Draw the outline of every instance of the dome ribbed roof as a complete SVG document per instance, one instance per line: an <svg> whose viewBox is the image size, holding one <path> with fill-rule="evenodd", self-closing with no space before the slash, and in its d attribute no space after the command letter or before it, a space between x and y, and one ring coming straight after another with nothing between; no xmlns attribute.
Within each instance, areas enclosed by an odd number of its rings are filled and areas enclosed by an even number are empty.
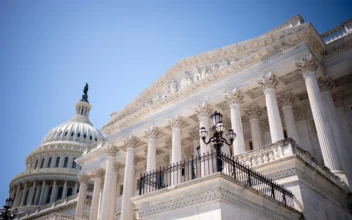
<svg viewBox="0 0 352 220"><path fill-rule="evenodd" d="M93 126L86 118L80 118L84 120L79 120L80 116L76 116L69 121L54 128L46 135L42 141L41 145L53 142L67 141L71 141L88 144L96 142L102 139L103 135L95 128Z"/></svg>

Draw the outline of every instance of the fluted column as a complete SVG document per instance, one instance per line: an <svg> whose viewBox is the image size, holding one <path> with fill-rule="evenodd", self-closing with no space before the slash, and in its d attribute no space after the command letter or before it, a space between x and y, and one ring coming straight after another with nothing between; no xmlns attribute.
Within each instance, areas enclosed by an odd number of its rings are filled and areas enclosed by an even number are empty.
<svg viewBox="0 0 352 220"><path fill-rule="evenodd" d="M291 92L292 91L286 91L278 97L278 102L282 109L284 117L285 127L287 132L287 136L293 139L298 144L300 144L300 142L297 129L296 122L293 111L293 107L292 106L295 100Z"/></svg>
<svg viewBox="0 0 352 220"><path fill-rule="evenodd" d="M146 171L148 172L152 171L156 169L156 139L159 132L157 128L153 126L152 126L146 130L145 133L148 138L148 142L147 161L147 167Z"/></svg>
<svg viewBox="0 0 352 220"><path fill-rule="evenodd" d="M27 181L24 185L24 187L22 195L20 202L20 205L18 206L23 206L25 202L25 198L27 193L26 194L27 190Z"/></svg>
<svg viewBox="0 0 352 220"><path fill-rule="evenodd" d="M102 201L102 209L100 219L109 220L110 220L109 212L112 199L111 190L112 192L112 179L113 167L118 150L116 146L112 145L107 145L109 146L106 146L105 150L107 157L106 167L105 172L104 187Z"/></svg>
<svg viewBox="0 0 352 220"><path fill-rule="evenodd" d="M333 80L329 77L325 77L318 80L318 84L320 88L322 97L326 107L327 118L332 129L335 142L339 156L341 164L349 180L352 181L352 174L350 166L346 165L350 162L350 156L348 150L348 145L345 141L345 138L343 134L343 131L339 122L335 105L331 90L335 87Z"/></svg>
<svg viewBox="0 0 352 220"><path fill-rule="evenodd" d="M90 220L97 220L98 218L98 213L100 194L101 188L101 184L103 180L105 174L105 170L101 168L100 168L94 171L94 187L93 191L91 207L90 214Z"/></svg>
<svg viewBox="0 0 352 220"><path fill-rule="evenodd" d="M318 66L313 60L311 53L310 55L306 57L301 59L300 61L296 62L296 66L301 70L305 81L307 91L312 112L316 128L321 149L325 164L331 171L336 172L341 172L342 168L341 164L339 160L338 154L334 140L333 133L329 125L326 115L322 98L320 92L317 80L315 76L316 71Z"/></svg>
<svg viewBox="0 0 352 220"><path fill-rule="evenodd" d="M117 195L117 191L119 175L119 170L121 166L122 165L118 162L116 162L114 163L113 176L112 190L111 192L112 198L113 196L112 200L110 208L111 208L110 212L111 216L111 219L116 219L114 218L116 210Z"/></svg>
<svg viewBox="0 0 352 220"><path fill-rule="evenodd" d="M283 131L282 126L279 110L276 96L275 91L276 86L278 83L277 79L276 81L276 76L271 73L269 73L259 79L258 78L258 83L262 86L265 95L268 118L270 129L271 139L273 143L274 143L283 139L284 139Z"/></svg>
<svg viewBox="0 0 352 220"><path fill-rule="evenodd" d="M32 187L31 185L31 189L29 197L29 201L28 202L27 201L28 205L33 205L34 195L35 190L37 182L36 184L36 181L34 181Z"/></svg>
<svg viewBox="0 0 352 220"><path fill-rule="evenodd" d="M18 207L18 205L20 198L19 194L20 194L21 185L19 183L17 186L15 198L14 205L14 207Z"/></svg>
<svg viewBox="0 0 352 220"><path fill-rule="evenodd" d="M125 141L126 147L127 145L127 150L125 167L124 176L124 184L122 200L121 207L121 220L132 220L133 218L133 205L130 199L133 195L135 183L134 182L135 173L134 154L134 149L136 146L138 142L137 138L133 136L129 136Z"/></svg>
<svg viewBox="0 0 352 220"><path fill-rule="evenodd" d="M78 182L75 182L75 183L73 191L73 195L77 194L78 184Z"/></svg>
<svg viewBox="0 0 352 220"><path fill-rule="evenodd" d="M86 196L86 190L87 184L90 178L91 177L86 174L83 174L78 176L78 179L80 183L79 191L76 208L75 218L83 218L84 206L84 204Z"/></svg>
<svg viewBox="0 0 352 220"><path fill-rule="evenodd" d="M204 128L208 131L210 131L209 121L210 119L211 110L206 103L203 103L198 106L197 107L196 111L199 121L199 128L206 127ZM210 145L206 145L200 138L200 152L201 156L211 151L211 149ZM210 132L209 133L210 135Z"/></svg>
<svg viewBox="0 0 352 220"><path fill-rule="evenodd" d="M245 145L243 131L241 118L240 103L241 103L243 99L243 95L236 87L235 89L226 94L225 97L228 100L231 112L231 126L236 135L236 137L233 144L233 155L236 155L241 154L245 152Z"/></svg>
<svg viewBox="0 0 352 220"><path fill-rule="evenodd" d="M38 205L39 203L40 196L41 190L40 189L39 182L37 188L35 195L34 201L34 205Z"/></svg>
<svg viewBox="0 0 352 220"><path fill-rule="evenodd" d="M51 203L55 202L56 201L57 193L57 180L53 180L53 184L51 193L50 202Z"/></svg>
<svg viewBox="0 0 352 220"><path fill-rule="evenodd" d="M181 127L183 123L181 117L177 115L176 116L170 119L169 121L171 125L172 129L172 153L171 164L173 165L179 163L182 159L181 139ZM179 181L181 176L181 172L179 171L175 171L171 177L172 186L178 183L177 181Z"/></svg>
<svg viewBox="0 0 352 220"><path fill-rule="evenodd" d="M253 150L259 148L263 146L263 142L259 120L259 116L261 115L261 111L260 107L255 104L256 105L253 105L247 109L246 108L246 113L249 118L250 127L251 133L252 142L253 146Z"/></svg>
<svg viewBox="0 0 352 220"><path fill-rule="evenodd" d="M44 196L46 184L46 182L47 181L43 180L42 187L41 186L41 191L39 201L39 203L37 204L42 205L44 204Z"/></svg>
<svg viewBox="0 0 352 220"><path fill-rule="evenodd" d="M62 193L62 197L60 198L66 198L67 196L67 180L64 180L64 184Z"/></svg>

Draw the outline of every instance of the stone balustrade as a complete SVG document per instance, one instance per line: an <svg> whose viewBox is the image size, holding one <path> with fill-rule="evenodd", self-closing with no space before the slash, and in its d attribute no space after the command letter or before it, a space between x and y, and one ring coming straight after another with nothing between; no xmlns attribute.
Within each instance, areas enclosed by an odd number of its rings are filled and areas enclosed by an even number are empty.
<svg viewBox="0 0 352 220"><path fill-rule="evenodd" d="M236 159L246 165L252 168L258 168L262 166L268 165L284 158L293 157L298 157L302 160L307 163L318 171L322 175L334 183L343 188L343 185L340 178L332 173L329 168L321 164L314 158L313 158L309 152L299 147L293 139L288 138L281 141L268 145L262 147L239 155L234 157Z"/></svg>
<svg viewBox="0 0 352 220"><path fill-rule="evenodd" d="M334 28L320 35L325 44L328 44L336 40L341 38L346 35L347 35L347 33L351 32L352 28L352 19L349 20Z"/></svg>
<svg viewBox="0 0 352 220"><path fill-rule="evenodd" d="M18 174L13 178L12 182L13 182L17 179L24 176L31 174L48 173L56 173L71 174L75 174L80 172L81 171L77 169L65 168L41 168L43 169L38 169L28 170L24 172Z"/></svg>

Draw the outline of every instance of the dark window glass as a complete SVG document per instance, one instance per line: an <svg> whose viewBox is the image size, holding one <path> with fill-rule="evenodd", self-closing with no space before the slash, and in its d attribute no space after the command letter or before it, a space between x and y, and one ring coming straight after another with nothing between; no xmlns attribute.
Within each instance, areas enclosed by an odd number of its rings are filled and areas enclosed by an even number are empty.
<svg viewBox="0 0 352 220"><path fill-rule="evenodd" d="M80 137L80 133L78 133L77 136Z"/></svg>
<svg viewBox="0 0 352 220"><path fill-rule="evenodd" d="M76 164L75 159L77 158L73 158L72 167L74 170L76 168Z"/></svg>
<svg viewBox="0 0 352 220"><path fill-rule="evenodd" d="M86 138L86 134L84 134L84 138Z"/></svg>
<svg viewBox="0 0 352 220"><path fill-rule="evenodd" d="M44 166L44 160L46 159L42 158L40 168L43 168Z"/></svg>
<svg viewBox="0 0 352 220"><path fill-rule="evenodd" d="M120 195L124 194L123 193L123 184L121 184L120 187Z"/></svg>
<svg viewBox="0 0 352 220"><path fill-rule="evenodd" d="M50 187L49 190L48 195L46 199L46 203L49 203L50 201L50 199L52 191L52 187Z"/></svg>
<svg viewBox="0 0 352 220"><path fill-rule="evenodd" d="M90 136L90 140L92 140L92 136Z"/></svg>
<svg viewBox="0 0 352 220"><path fill-rule="evenodd" d="M60 200L62 197L63 191L63 187L59 187L58 190L57 196L56 200Z"/></svg>
<svg viewBox="0 0 352 220"><path fill-rule="evenodd" d="M64 135L65 136L67 136L68 132L66 131Z"/></svg>
<svg viewBox="0 0 352 220"><path fill-rule="evenodd" d="M97 141L97 138L95 138L95 141Z"/></svg>
<svg viewBox="0 0 352 220"><path fill-rule="evenodd" d="M74 136L74 132L73 133L72 131L71 136Z"/></svg>
<svg viewBox="0 0 352 220"><path fill-rule="evenodd" d="M67 168L68 162L68 157L65 157L64 162L64 168Z"/></svg>
<svg viewBox="0 0 352 220"><path fill-rule="evenodd" d="M51 167L52 157L50 157L48 161L47 167L51 168L49 167Z"/></svg>
<svg viewBox="0 0 352 220"><path fill-rule="evenodd" d="M249 142L249 150L253 150L253 144L251 140Z"/></svg>
<svg viewBox="0 0 352 220"><path fill-rule="evenodd" d="M57 157L56 160L55 167L59 167L60 157Z"/></svg>
<svg viewBox="0 0 352 220"><path fill-rule="evenodd" d="M67 197L72 196L73 190L72 188L68 188L67 195Z"/></svg>
<svg viewBox="0 0 352 220"><path fill-rule="evenodd" d="M35 169L37 169L38 164L38 160L37 158L35 165Z"/></svg>

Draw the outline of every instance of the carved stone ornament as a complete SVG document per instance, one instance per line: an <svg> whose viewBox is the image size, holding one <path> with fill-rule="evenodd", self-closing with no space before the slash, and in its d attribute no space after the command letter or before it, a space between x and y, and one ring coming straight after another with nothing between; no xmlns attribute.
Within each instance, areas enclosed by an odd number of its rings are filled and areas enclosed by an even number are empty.
<svg viewBox="0 0 352 220"><path fill-rule="evenodd" d="M185 88L189 86L193 83L192 78L187 74L189 73L184 73L183 77L181 81L181 89Z"/></svg>
<svg viewBox="0 0 352 220"><path fill-rule="evenodd" d="M81 184L87 184L90 178L90 176L86 174L82 174L78 176L78 180L80 183Z"/></svg>
<svg viewBox="0 0 352 220"><path fill-rule="evenodd" d="M169 93L171 93L172 94L177 92L178 90L177 86L177 82L175 80L171 80L169 84Z"/></svg>
<svg viewBox="0 0 352 220"><path fill-rule="evenodd" d="M174 128L181 128L181 127L183 123L182 118L178 115L175 116L169 119L169 122L173 129Z"/></svg>
<svg viewBox="0 0 352 220"><path fill-rule="evenodd" d="M335 85L333 81L330 77L326 76L324 77L322 77L318 79L318 84L321 91L321 92L330 91L335 87Z"/></svg>
<svg viewBox="0 0 352 220"><path fill-rule="evenodd" d="M200 72L199 69L198 69L195 67L192 72L193 73L194 81L195 82L202 80L202 77Z"/></svg>
<svg viewBox="0 0 352 220"><path fill-rule="evenodd" d="M268 119L266 119L261 121L260 120L260 124L262 128L263 132L269 132L270 130L269 122Z"/></svg>
<svg viewBox="0 0 352 220"><path fill-rule="evenodd" d="M93 175L96 179L97 178L104 179L105 173L105 169L101 168L97 168L99 169L94 170Z"/></svg>
<svg viewBox="0 0 352 220"><path fill-rule="evenodd" d="M262 113L261 108L257 105L255 104L249 107L249 108L245 110L246 115L251 119L256 118L258 118L261 114Z"/></svg>
<svg viewBox="0 0 352 220"><path fill-rule="evenodd" d="M282 107L287 106L292 106L292 105L295 101L295 100L291 91L289 89L287 92L286 90L283 94L279 95L277 100L279 105Z"/></svg>
<svg viewBox="0 0 352 220"><path fill-rule="evenodd" d="M158 128L152 125L152 126L148 128L145 132L146 136L152 138L156 138L158 136L159 132Z"/></svg>
<svg viewBox="0 0 352 220"><path fill-rule="evenodd" d="M160 101L160 94L159 93L155 93L153 97L152 98L152 103L156 103Z"/></svg>
<svg viewBox="0 0 352 220"><path fill-rule="evenodd" d="M114 172L118 172L121 167L121 163L119 162L115 162L114 165L113 170Z"/></svg>
<svg viewBox="0 0 352 220"><path fill-rule="evenodd" d="M222 60L220 65L219 70L220 70L228 66L229 66L229 62L226 60Z"/></svg>
<svg viewBox="0 0 352 220"><path fill-rule="evenodd" d="M296 121L298 121L302 120L306 118L306 108L305 106L301 106L299 107L298 107L294 109L293 110L294 116Z"/></svg>
<svg viewBox="0 0 352 220"><path fill-rule="evenodd" d="M106 146L104 150L106 151L104 152L108 155L106 156L111 156L115 157L117 152L118 152L118 150L116 146L114 145L110 145Z"/></svg>
<svg viewBox="0 0 352 220"><path fill-rule="evenodd" d="M231 91L225 94L224 95L225 99L227 99L230 105L233 104L240 104L240 103L243 99L244 97L242 93L236 88Z"/></svg>
<svg viewBox="0 0 352 220"><path fill-rule="evenodd" d="M339 107L343 106L343 92L339 92L333 95L334 104L335 102L336 107Z"/></svg>
<svg viewBox="0 0 352 220"><path fill-rule="evenodd" d="M197 114L198 118L205 117L209 117L209 116L211 112L211 110L205 102L197 106L196 110L195 110Z"/></svg>
<svg viewBox="0 0 352 220"><path fill-rule="evenodd" d="M265 75L258 79L258 84L264 89L262 90L271 89L275 89L278 83L278 82L275 75L270 72L269 73Z"/></svg>
<svg viewBox="0 0 352 220"><path fill-rule="evenodd" d="M135 148L138 142L138 140L135 136L131 135L129 137L124 140L124 144L128 146L126 147Z"/></svg>
<svg viewBox="0 0 352 220"><path fill-rule="evenodd" d="M317 70L318 66L316 62L314 61L313 56L314 55L310 54L306 57L301 58L301 60L295 62L296 67L302 71L303 75L304 77L306 73L311 72L315 72Z"/></svg>

